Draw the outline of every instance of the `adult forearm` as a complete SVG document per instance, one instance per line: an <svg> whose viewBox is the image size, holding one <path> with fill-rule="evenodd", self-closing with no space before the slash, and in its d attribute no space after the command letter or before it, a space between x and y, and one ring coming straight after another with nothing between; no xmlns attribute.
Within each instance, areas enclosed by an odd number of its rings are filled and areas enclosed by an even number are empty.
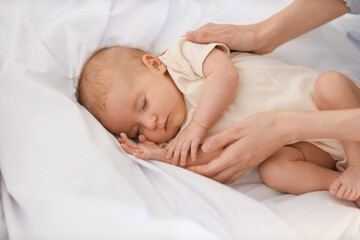
<svg viewBox="0 0 360 240"><path fill-rule="evenodd" d="M360 109L350 109L348 110L325 111L309 112L294 111L292 112L279 112L275 113L276 123L277 127L289 142L295 140L302 140L314 138L328 138L355 141L360 141Z"/></svg>
<svg viewBox="0 0 360 240"><path fill-rule="evenodd" d="M282 44L303 34L344 14L350 11L343 0L296 0L278 13L258 24L258 28L261 29L258 36L263 47L262 48L274 49Z"/></svg>

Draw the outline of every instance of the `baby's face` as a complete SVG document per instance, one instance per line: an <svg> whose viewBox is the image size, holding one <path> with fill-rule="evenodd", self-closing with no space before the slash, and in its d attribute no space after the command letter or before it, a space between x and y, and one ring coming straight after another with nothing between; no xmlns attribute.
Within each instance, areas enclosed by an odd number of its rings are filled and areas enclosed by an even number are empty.
<svg viewBox="0 0 360 240"><path fill-rule="evenodd" d="M163 73L155 71L149 71L140 75L134 84L130 84L124 81L115 81L114 85L109 94L106 101L106 108L101 117L103 125L111 132L117 135L122 132L126 133L129 138L136 138L142 133L147 139L156 143L162 143L167 141L176 135L185 119L186 111L182 93L177 88L170 77Z"/></svg>

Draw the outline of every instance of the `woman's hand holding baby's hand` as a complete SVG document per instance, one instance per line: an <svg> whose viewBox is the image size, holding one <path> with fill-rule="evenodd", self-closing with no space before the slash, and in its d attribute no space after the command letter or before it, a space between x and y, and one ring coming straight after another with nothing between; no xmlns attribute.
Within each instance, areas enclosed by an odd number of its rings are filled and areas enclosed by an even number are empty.
<svg viewBox="0 0 360 240"><path fill-rule="evenodd" d="M166 159L168 160L172 159L174 165L178 165L180 158L180 166L185 167L189 150L190 150L191 160L194 161L196 160L198 146L199 146L201 142L205 137L207 133L207 129L198 122L191 120L190 122L173 141L167 151L166 155Z"/></svg>
<svg viewBox="0 0 360 240"><path fill-rule="evenodd" d="M208 177L220 182L233 182L240 177L249 169L258 165L269 157L277 150L286 144L298 138L294 136L294 130L289 130L291 119L294 119L294 117L289 118L288 112L260 112L248 117L230 128L213 136L206 140L202 146L202 150L206 153L223 148L225 148L219 156L208 163L187 168L189 170Z"/></svg>
<svg viewBox="0 0 360 240"><path fill-rule="evenodd" d="M146 159L150 159L157 160L165 162L166 158L165 159L166 154L166 150L160 147L154 143L146 139L145 135L140 135L139 138L139 143L136 143L129 139L125 133L121 133L119 138L118 140L125 152L134 156L138 158L146 160Z"/></svg>

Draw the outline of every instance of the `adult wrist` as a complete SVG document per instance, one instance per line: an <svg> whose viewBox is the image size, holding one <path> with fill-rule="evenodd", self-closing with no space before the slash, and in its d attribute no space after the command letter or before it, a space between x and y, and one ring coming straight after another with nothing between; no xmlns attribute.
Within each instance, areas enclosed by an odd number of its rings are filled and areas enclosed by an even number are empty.
<svg viewBox="0 0 360 240"><path fill-rule="evenodd" d="M278 118L280 126L281 125L285 127L278 131L282 131L282 135L285 140L289 142L296 141L304 140L316 137L316 138L321 137L330 137L327 133L331 129L330 125L324 126L324 122L326 119L320 111L284 111L282 112L278 112Z"/></svg>
<svg viewBox="0 0 360 240"><path fill-rule="evenodd" d="M255 30L256 28L256 35L255 39L256 39L255 43L256 47L256 51L254 52L261 54L265 54L270 53L275 49L281 44L277 38L276 26L277 25L273 24L269 19L254 25Z"/></svg>
<svg viewBox="0 0 360 240"><path fill-rule="evenodd" d="M297 120L297 114L299 113L292 111L281 111L277 112L273 112L273 123L276 130L280 137L280 139L284 144L284 145L294 141L300 140L301 138L300 132L299 129L301 129Z"/></svg>

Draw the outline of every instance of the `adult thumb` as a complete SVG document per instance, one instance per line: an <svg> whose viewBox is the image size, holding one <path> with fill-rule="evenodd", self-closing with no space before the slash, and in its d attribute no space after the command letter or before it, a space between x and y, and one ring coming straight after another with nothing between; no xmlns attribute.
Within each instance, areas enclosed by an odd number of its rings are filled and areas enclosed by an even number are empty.
<svg viewBox="0 0 360 240"><path fill-rule="evenodd" d="M193 42L200 43L208 43L213 41L211 32L205 31L195 30L197 31L190 31L185 34L186 39Z"/></svg>
<svg viewBox="0 0 360 240"><path fill-rule="evenodd" d="M230 143L234 141L233 140L226 132L221 132L223 133L219 133L211 137L204 142L201 148L204 153L205 151L205 153L214 151L224 147Z"/></svg>

